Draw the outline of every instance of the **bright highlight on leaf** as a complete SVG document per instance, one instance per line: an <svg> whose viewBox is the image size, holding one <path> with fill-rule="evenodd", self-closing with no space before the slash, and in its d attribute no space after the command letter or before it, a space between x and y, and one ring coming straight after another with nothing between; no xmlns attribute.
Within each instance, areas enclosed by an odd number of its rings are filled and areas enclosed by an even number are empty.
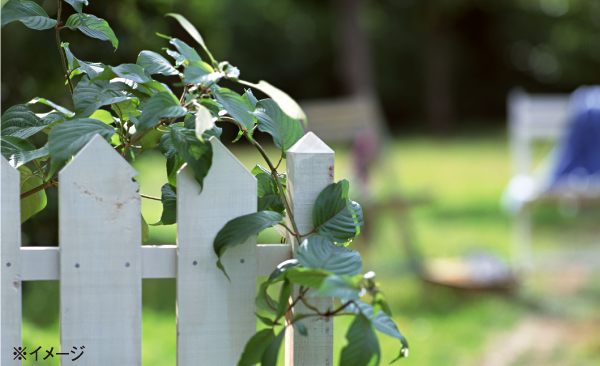
<svg viewBox="0 0 600 366"><path fill-rule="evenodd" d="M212 129L214 127L214 123L212 115L210 111L205 107L199 104L196 105L197 109L195 119L195 130L196 136L200 141L204 141L203 135L205 131Z"/></svg>
<svg viewBox="0 0 600 366"><path fill-rule="evenodd" d="M275 87L267 82L262 80L257 84L255 84L241 80L239 80L240 83L259 89L273 99L279 106L283 112L293 119L298 120L306 127L307 123L306 115L299 105L286 93Z"/></svg>
<svg viewBox="0 0 600 366"><path fill-rule="evenodd" d="M198 31L186 18L179 14L173 13L169 13L165 16L170 16L176 19L185 30L193 37L195 41L199 43L207 53L214 63L214 58L206 46L202 37Z"/></svg>

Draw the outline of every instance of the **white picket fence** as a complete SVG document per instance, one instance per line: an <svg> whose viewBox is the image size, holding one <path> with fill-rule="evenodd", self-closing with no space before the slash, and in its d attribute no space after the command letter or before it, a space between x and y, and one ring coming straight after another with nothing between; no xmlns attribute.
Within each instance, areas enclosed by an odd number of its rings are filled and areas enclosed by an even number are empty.
<svg viewBox="0 0 600 366"><path fill-rule="evenodd" d="M62 352L70 352L73 346L85 346L85 354L77 360L77 365L112 366L141 365L142 337L141 320L142 308L142 278L177 278L177 333L177 366L202 365L219 366L236 365L247 341L256 331L255 304L257 276L267 276L281 262L290 258L297 243L288 237L288 244L257 245L255 236L244 244L227 251L222 260L231 278L231 283L215 265L217 258L212 247L213 239L226 222L236 217L254 212L257 208L257 183L251 173L216 139L211 140L214 152L213 162L202 192L189 167L178 172L178 206L177 245L141 246L140 198L137 183L132 180L138 173L106 142L96 135L59 174L59 247L21 247L19 173L2 157L1 166L1 366L20 365L22 361L14 360L13 347L21 346L22 281L60 280L60 343ZM300 232L312 230L312 205L322 189L333 182L334 152L312 133L308 133L287 152L287 192ZM333 323L329 318L311 317L306 319L309 337L294 334L293 330L286 335L286 365L305 366L333 365ZM322 298L318 306L324 308L333 306L332 299ZM61 365L71 364L71 358L61 358Z"/></svg>

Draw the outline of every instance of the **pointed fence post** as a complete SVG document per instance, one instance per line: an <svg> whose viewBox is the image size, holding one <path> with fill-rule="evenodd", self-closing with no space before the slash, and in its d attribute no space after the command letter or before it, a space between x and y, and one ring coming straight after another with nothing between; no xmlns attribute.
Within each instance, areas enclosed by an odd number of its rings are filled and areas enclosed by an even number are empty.
<svg viewBox="0 0 600 366"><path fill-rule="evenodd" d="M141 365L141 205L137 183L131 179L138 174L110 145L99 136L95 136L60 173L59 200L60 276L60 290L61 352L71 352L76 346L76 355L85 352L77 361L77 365L99 365L126 366ZM61 365L71 364L71 357L62 356Z"/></svg>
<svg viewBox="0 0 600 366"><path fill-rule="evenodd" d="M1 174L1 260L0 264L1 268L1 332L0 336L1 342L1 352L0 365L20 365L22 361L14 360L13 347L21 347L21 315L21 270L20 249L21 245L20 198L20 173L11 166L5 158L0 156Z"/></svg>
<svg viewBox="0 0 600 366"><path fill-rule="evenodd" d="M313 133L309 132L292 147L287 151L287 195L296 223L301 234L309 233L313 228L312 211L314 203L317 197L325 187L334 182L334 151L330 148ZM286 366L331 366L333 362L333 322L331 318L317 317L309 317L302 321L308 329L308 337L303 336L288 327L286 333ZM333 308L333 299L314 297L310 299L312 304L322 311ZM294 313L311 313L312 311L300 303L294 309ZM293 246L294 256L299 243L294 238L288 235L287 241ZM297 294L296 288L293 293Z"/></svg>
<svg viewBox="0 0 600 366"><path fill-rule="evenodd" d="M204 181L202 193L190 167L183 168L178 174L177 201L178 249L177 282L177 340L177 366L202 365L236 365L246 343L256 331L255 304L257 273L257 259L256 236L249 238L246 243L227 250L221 260L231 279L231 283L216 266L217 257L213 249L213 241L220 229L230 220L257 211L257 185L255 177L225 148L219 140L213 137L211 141L213 149L213 161L209 172Z"/></svg>

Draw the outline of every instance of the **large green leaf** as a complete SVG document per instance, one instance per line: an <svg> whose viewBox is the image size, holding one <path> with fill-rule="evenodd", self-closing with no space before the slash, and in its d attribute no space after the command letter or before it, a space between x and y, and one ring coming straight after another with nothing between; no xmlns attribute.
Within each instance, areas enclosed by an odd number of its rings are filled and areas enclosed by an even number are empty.
<svg viewBox="0 0 600 366"><path fill-rule="evenodd" d="M35 146L26 140L18 137L10 136L1 136L1 145L0 147L2 156L4 156L9 161L13 155L25 151L30 151L35 150Z"/></svg>
<svg viewBox="0 0 600 366"><path fill-rule="evenodd" d="M140 100L137 98L128 99L123 101L112 104L111 103L111 107L123 121L128 121L130 120L129 116L130 114L134 117L138 117L142 114L139 111Z"/></svg>
<svg viewBox="0 0 600 366"><path fill-rule="evenodd" d="M164 134L164 132L154 129L145 134L140 141L141 148L140 153L142 153L146 151L151 149L157 145Z"/></svg>
<svg viewBox="0 0 600 366"><path fill-rule="evenodd" d="M256 235L261 231L277 224L283 220L283 216L278 213L270 211L262 211L238 217L226 223L224 227L219 231L214 240L213 247L219 259L216 265L226 273L220 261L221 257L227 248L233 247L243 243L252 235Z"/></svg>
<svg viewBox="0 0 600 366"><path fill-rule="evenodd" d="M89 5L88 2L88 0L63 0L68 3L79 13L81 13L83 5Z"/></svg>
<svg viewBox="0 0 600 366"><path fill-rule="evenodd" d="M198 53L191 47L184 42L176 38L171 38L170 43L174 45L182 57L189 62L202 61L202 60Z"/></svg>
<svg viewBox="0 0 600 366"><path fill-rule="evenodd" d="M101 107L105 105L115 104L130 99L134 99L133 95L125 93L121 91L110 90L110 84L108 81L102 80L91 82L89 76L84 76L77 85L74 90L73 101L77 118L84 118L88 117Z"/></svg>
<svg viewBox="0 0 600 366"><path fill-rule="evenodd" d="M317 296L333 297L350 300L356 300L361 296L360 275L358 279L343 275L339 276L338 275L326 277L317 292Z"/></svg>
<svg viewBox="0 0 600 366"><path fill-rule="evenodd" d="M170 126L169 130L171 137L171 141L178 154L194 172L194 177L199 184L202 191L203 185L203 181L209 171L212 161L213 152L211 143L207 141L203 142L197 139L195 132L196 131L177 126Z"/></svg>
<svg viewBox="0 0 600 366"><path fill-rule="evenodd" d="M280 331L279 335L272 340L269 345L265 350L261 359L261 366L276 366L280 347L285 335L285 329Z"/></svg>
<svg viewBox="0 0 600 366"><path fill-rule="evenodd" d="M321 269L317 269L297 267L293 267L287 269L284 273L284 278L288 279L292 283L312 288L318 289L326 278L332 275L332 273L325 271Z"/></svg>
<svg viewBox="0 0 600 366"><path fill-rule="evenodd" d="M239 361L237 366L252 366L260 362L263 354L268 346L272 343L270 342L276 337L272 329L263 329L255 334L247 343Z"/></svg>
<svg viewBox="0 0 600 366"><path fill-rule="evenodd" d="M143 68L147 72L151 75L155 74L172 75L178 75L179 73L170 63L169 61L159 54L151 51L142 51L138 56L136 64Z"/></svg>
<svg viewBox="0 0 600 366"><path fill-rule="evenodd" d="M252 113L257 119L257 124L260 131L268 133L272 136L275 146L282 150L283 156L285 157L287 150L301 138L304 134L301 124L298 120L294 120L284 113L273 99L263 99L256 104L256 110Z"/></svg>
<svg viewBox="0 0 600 366"><path fill-rule="evenodd" d="M178 154L177 150L174 146L171 138L171 134L164 134L159 141L159 148L167 160L166 163L167 175L169 184L176 186L177 184L177 172L181 167L184 163L183 158Z"/></svg>
<svg viewBox="0 0 600 366"><path fill-rule="evenodd" d="M108 141L115 134L115 130L110 126L98 120L86 118L76 119L65 122L54 127L49 134L48 138L50 154L53 170L61 164L65 162L74 155L82 148L97 134Z"/></svg>
<svg viewBox="0 0 600 366"><path fill-rule="evenodd" d="M38 103L44 104L53 108L69 117L73 117L74 113L69 110L68 109L57 104L51 101L44 98L36 97L30 101L26 103L26 105L30 105Z"/></svg>
<svg viewBox="0 0 600 366"><path fill-rule="evenodd" d="M254 84L241 80L238 81L241 83L259 89L270 97L276 102L286 115L290 117L295 120L300 120L306 127L307 120L306 116L304 112L301 108L289 95L277 88L266 82L261 80L258 84Z"/></svg>
<svg viewBox="0 0 600 366"><path fill-rule="evenodd" d="M48 143L41 148L27 151L23 151L15 154L11 157L10 163L15 167L19 167L24 164L31 161L48 157L49 153L49 148Z"/></svg>
<svg viewBox="0 0 600 366"><path fill-rule="evenodd" d="M89 37L96 38L102 40L110 41L115 49L115 51L118 47L118 40L109 25L106 21L93 15L78 13L70 16L64 26L68 27L73 30L78 29Z"/></svg>
<svg viewBox="0 0 600 366"><path fill-rule="evenodd" d="M179 101L176 96L169 92L159 92L151 97L145 105L143 109L142 114L139 120L140 122L137 131L142 132L158 125L161 118L174 117L179 117L183 116L187 113L186 109L181 106Z"/></svg>
<svg viewBox="0 0 600 366"><path fill-rule="evenodd" d="M73 70L78 69L78 71L85 73L91 78L93 78L102 73L104 69L104 64L87 63L76 58L70 50L69 43L64 43L64 42L60 45L64 48L69 70Z"/></svg>
<svg viewBox="0 0 600 366"><path fill-rule="evenodd" d="M191 84L208 83L219 82L217 81L225 75L221 72L215 72L213 68L208 64L202 61L193 61L185 68L184 73L184 82L187 84Z"/></svg>
<svg viewBox="0 0 600 366"><path fill-rule="evenodd" d="M266 281L261 284L255 300L255 304L257 308L265 310L274 315L277 313L278 303L277 301L273 300L270 296L267 291L268 288L271 283L270 281Z"/></svg>
<svg viewBox="0 0 600 366"><path fill-rule="evenodd" d="M45 190L40 191L21 200L20 199L21 213L21 223L24 222L36 213L42 210L47 205L47 199ZM42 178L34 174L25 166L20 166L18 169L20 173L20 193L22 194L31 190L43 184Z"/></svg>
<svg viewBox="0 0 600 366"><path fill-rule="evenodd" d="M195 41L199 43L207 53L210 57L212 61L213 58L212 55L206 46L202 37L198 31L186 18L179 14L173 13L169 13L165 16L170 16L175 18L186 31L193 37Z"/></svg>
<svg viewBox="0 0 600 366"><path fill-rule="evenodd" d="M317 233L335 242L346 242L359 234L361 229L364 224L362 210L359 204L348 199L349 184L347 180L342 180L328 186L319 194L313 207L313 224Z"/></svg>
<svg viewBox="0 0 600 366"><path fill-rule="evenodd" d="M368 318L359 313L355 318L348 330L346 334L347 344L342 350L340 360L340 365L349 366L374 366L379 364L380 356L380 351L378 339L372 328L371 323Z"/></svg>
<svg viewBox="0 0 600 366"><path fill-rule="evenodd" d="M263 172L261 172L256 175L257 183L257 195L258 193L257 210L260 211L270 210L276 212L283 213L284 209L284 205L281 199L278 187L271 175Z"/></svg>
<svg viewBox="0 0 600 366"><path fill-rule="evenodd" d="M46 128L52 121L43 119L39 117L34 113L30 111L27 105L20 104L11 107L5 111L1 118L0 127L0 134L3 136L13 136L25 139Z"/></svg>
<svg viewBox="0 0 600 366"><path fill-rule="evenodd" d="M177 223L177 204L176 187L171 186L168 182L161 187L161 200L163 207L163 211L160 220L151 226L167 225L171 225Z"/></svg>
<svg viewBox="0 0 600 366"><path fill-rule="evenodd" d="M254 125L254 117L251 115L249 107L239 94L227 88L219 88L213 92L216 99L238 123L248 131L251 131Z"/></svg>
<svg viewBox="0 0 600 366"><path fill-rule="evenodd" d="M297 267L301 267L301 266L297 259L290 259L280 263L276 268L270 275L268 279L268 282L277 282L288 269Z"/></svg>
<svg viewBox="0 0 600 366"><path fill-rule="evenodd" d="M3 27L7 24L16 20L20 21L26 26L32 29L39 30L43 30L52 28L56 26L57 22L56 20L50 18L43 8L33 1L22 2L17 0L10 0L2 7L1 14L1 27Z"/></svg>
<svg viewBox="0 0 600 366"><path fill-rule="evenodd" d="M342 245L337 245L331 241L318 235L312 235L304 240L298 249L296 257L303 267L308 268L320 268L338 275L344 275L353 276L360 273L362 269L362 260L360 254L356 251L350 249Z"/></svg>
<svg viewBox="0 0 600 366"><path fill-rule="evenodd" d="M407 341L403 335L401 334L393 320L383 311L378 311L373 317L373 305L359 301L354 301L346 307L346 310L358 314L364 314L369 319L376 330L401 341L400 355L396 360L399 358L408 356L408 350L409 346Z"/></svg>
<svg viewBox="0 0 600 366"><path fill-rule="evenodd" d="M116 78L120 78L130 80L136 83L143 84L147 83L152 81L151 75L140 66L136 64L123 64L115 67L111 66L105 66L103 72L99 75L91 80L93 81L100 80L110 80Z"/></svg>

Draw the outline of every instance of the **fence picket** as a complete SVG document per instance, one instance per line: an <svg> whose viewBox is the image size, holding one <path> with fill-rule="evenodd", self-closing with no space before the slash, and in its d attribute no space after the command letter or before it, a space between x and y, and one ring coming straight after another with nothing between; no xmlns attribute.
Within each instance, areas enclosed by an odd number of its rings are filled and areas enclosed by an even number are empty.
<svg viewBox="0 0 600 366"><path fill-rule="evenodd" d="M257 211L257 188L256 179L221 143L218 139L212 138L213 162L201 192L190 168L184 168L178 174L177 200L178 241L177 298L178 324L177 364L181 366L196 365L236 365L247 341L256 332L255 307L257 260L256 237L252 237L245 243L227 251L223 257L222 261L230 277L231 283L216 266L217 257L213 250L212 242L219 231L230 219Z"/></svg>
<svg viewBox="0 0 600 366"><path fill-rule="evenodd" d="M11 166L5 158L0 156L1 174L1 231L1 312L1 352L0 365L20 365L22 361L14 360L13 347L21 347L21 272L20 248L21 244L20 201L20 173Z"/></svg>
<svg viewBox="0 0 600 366"><path fill-rule="evenodd" d="M308 233L313 229L312 210L316 198L323 189L334 181L334 152L313 133L309 132L291 148L287 151L287 194L300 234ZM333 361L333 323L331 318L309 317L302 321L308 330L308 337L303 336L288 327L286 334L286 366L331 366ZM333 298L312 297L309 301L322 311L333 307ZM312 312L301 303L295 306L294 313L307 313ZM292 237L288 235L287 242L292 243L294 254L299 243Z"/></svg>
<svg viewBox="0 0 600 366"><path fill-rule="evenodd" d="M60 292L61 352L77 352L61 358L61 364L68 364L82 351L86 352L77 361L79 365L99 365L124 366L141 365L141 239L140 198L137 192L139 185L131 180L138 173L108 144L99 136L95 136L60 173L59 200L60 276Z"/></svg>

